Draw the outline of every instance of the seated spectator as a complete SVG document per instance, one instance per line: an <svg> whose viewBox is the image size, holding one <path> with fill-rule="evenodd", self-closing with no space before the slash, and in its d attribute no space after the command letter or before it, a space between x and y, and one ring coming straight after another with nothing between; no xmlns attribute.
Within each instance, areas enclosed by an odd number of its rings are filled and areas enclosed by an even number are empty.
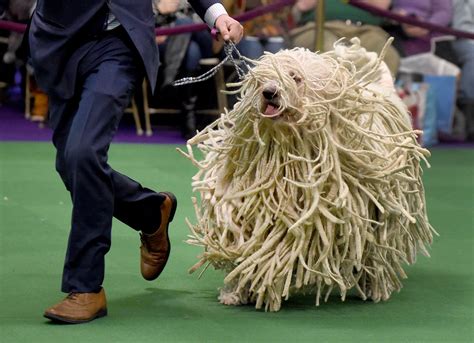
<svg viewBox="0 0 474 343"><path fill-rule="evenodd" d="M6 38L7 44L5 45L1 44L0 51L0 83L5 87L12 85L14 82L14 76L18 66L26 61L26 51L20 48L22 45L23 37L23 33L8 31L1 31L0 35ZM28 20L34 7L35 1L33 0L0 0L0 19L22 23L26 23Z"/></svg>
<svg viewBox="0 0 474 343"><path fill-rule="evenodd" d="M287 11L284 9L278 12L268 13L251 20L243 23L245 35L237 47L242 55L252 59L256 59L263 55L264 51L275 53L286 47L285 37L287 30L286 20L288 15ZM271 0L244 0L240 1L234 1L229 12L235 15L254 9L260 6L269 4Z"/></svg>
<svg viewBox="0 0 474 343"><path fill-rule="evenodd" d="M458 102L461 110L464 114L466 119L466 132L468 140L474 141L474 40L470 39L457 39L452 45L461 70L460 94ZM474 0L453 0L454 10L452 27L456 29L469 32L474 33Z"/></svg>
<svg viewBox="0 0 474 343"><path fill-rule="evenodd" d="M0 82L5 88L15 84L15 75L18 71L22 76L22 90L25 90L26 85L25 81L26 77L27 47L26 40L24 40L24 34L19 32L7 31L5 35L7 39L7 45L2 47L0 54ZM26 24L31 16L36 4L36 0L0 0L0 17L7 20ZM30 119L37 121L44 122L46 119L48 108L47 96L39 89L31 84L30 89L32 97L32 106Z"/></svg>
<svg viewBox="0 0 474 343"><path fill-rule="evenodd" d="M160 51L160 56L162 64L160 73L162 74L161 83L157 88L158 92L169 93L172 89L171 83L181 77L196 76L199 72L200 65L199 61L203 58L211 57L213 53L212 48L213 44L211 34L207 31L199 31L197 32L188 33L166 37L164 36L158 36L157 41ZM198 20L185 0L161 0L159 1L154 1L154 7L157 13L157 20L161 27L168 25L174 26L191 24ZM183 137L187 139L193 136L196 132L196 117L195 110L197 99L196 87L192 84L181 86L178 93L181 109L184 119L180 120Z"/></svg>
<svg viewBox="0 0 474 343"><path fill-rule="evenodd" d="M338 0L336 1L326 2L326 20L324 28L324 45L323 50L327 51L332 49L335 42L344 37L348 39L355 37L359 37L362 46L369 51L380 52L389 37L388 33L378 26L382 24L382 19L373 16L344 2ZM294 47L304 47L315 51L316 34L315 25L315 9L318 0L298 0L293 8L293 15L298 27L292 30L290 34L292 45ZM393 47L389 47L385 57L385 61L393 75L396 75L399 64L399 56L397 52ZM391 0L365 0L364 2L382 9L389 9Z"/></svg>
<svg viewBox="0 0 474 343"><path fill-rule="evenodd" d="M393 0L392 7L392 11L398 14L411 17L434 24L447 27L450 23L452 19L452 0L420 0L416 1L408 0ZM396 24L387 29L395 38L395 45L401 56L408 56L425 52L429 52L431 48L431 40L436 34L426 29L406 24Z"/></svg>
<svg viewBox="0 0 474 343"><path fill-rule="evenodd" d="M0 81L0 105L2 104L4 96L4 90L7 86L7 84L6 80L9 79L4 76L5 72L5 68L2 62L0 61L0 76L1 74ZM9 0L0 0L0 20L4 19L6 16ZM3 60L3 56L6 52L6 48L2 46L0 46L0 54L1 60ZM8 33L4 31L0 31L0 37L3 37L8 34Z"/></svg>

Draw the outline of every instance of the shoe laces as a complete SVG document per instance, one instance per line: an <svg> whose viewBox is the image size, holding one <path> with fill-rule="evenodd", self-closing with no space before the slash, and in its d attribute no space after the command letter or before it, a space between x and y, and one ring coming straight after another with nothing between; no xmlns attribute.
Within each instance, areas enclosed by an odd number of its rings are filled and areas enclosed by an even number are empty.
<svg viewBox="0 0 474 343"><path fill-rule="evenodd" d="M147 246L146 239L144 235L144 233L140 233L140 240L143 246L147 247L148 248Z"/></svg>
<svg viewBox="0 0 474 343"><path fill-rule="evenodd" d="M66 299L74 301L77 299L78 295L79 294L75 292L71 292L67 295Z"/></svg>
<svg viewBox="0 0 474 343"><path fill-rule="evenodd" d="M156 235L156 234L158 230L156 232L152 234L140 233L140 240L143 246L145 246L148 250L150 246L150 238L151 240L153 236Z"/></svg>

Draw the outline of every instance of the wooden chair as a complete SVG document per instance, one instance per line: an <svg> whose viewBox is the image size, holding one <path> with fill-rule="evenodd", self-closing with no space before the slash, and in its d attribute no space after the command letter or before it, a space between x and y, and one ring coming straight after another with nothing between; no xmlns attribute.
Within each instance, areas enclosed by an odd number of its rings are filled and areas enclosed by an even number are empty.
<svg viewBox="0 0 474 343"><path fill-rule="evenodd" d="M0 95L3 96L3 92L7 89L7 83L3 82L0 81ZM3 44L8 45L8 38L6 37L0 37L0 44ZM0 99L1 102L4 99Z"/></svg>
<svg viewBox="0 0 474 343"><path fill-rule="evenodd" d="M177 114L181 112L179 109L169 108L151 107L148 97L148 85L145 79L142 85L143 99L143 107L145 118L145 131L147 136L153 135L153 131L151 125L151 114ZM225 79L223 70L221 67L214 76L214 81L216 92L216 100L217 106L214 108L196 110L196 114L202 114L219 115L223 112L225 107L227 107L227 96L220 91L225 88ZM218 58L208 58L199 60L202 67L212 67L216 65L220 62Z"/></svg>
<svg viewBox="0 0 474 343"><path fill-rule="evenodd" d="M132 97L130 108L129 106L125 111L125 113L132 113L134 119L136 130L136 134L139 136L143 135L144 131L143 130L139 116L138 108L136 103L135 96Z"/></svg>
<svg viewBox="0 0 474 343"><path fill-rule="evenodd" d="M34 119L31 114L31 108L33 97L31 90L31 78L33 75L31 68L27 66L26 70L25 85L25 111L24 109L25 118L32 120ZM125 111L125 113L132 113L134 119L136 130L137 135L141 136L144 133L139 116L138 108L136 102L135 97L133 97L130 105Z"/></svg>

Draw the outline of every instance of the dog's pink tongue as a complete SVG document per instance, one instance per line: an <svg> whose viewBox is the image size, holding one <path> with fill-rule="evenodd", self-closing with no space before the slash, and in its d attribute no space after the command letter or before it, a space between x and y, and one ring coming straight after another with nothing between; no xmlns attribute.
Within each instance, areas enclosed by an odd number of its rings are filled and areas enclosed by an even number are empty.
<svg viewBox="0 0 474 343"><path fill-rule="evenodd" d="M278 111L278 108L272 104L267 104L267 106L265 110L264 115L270 117L276 116Z"/></svg>

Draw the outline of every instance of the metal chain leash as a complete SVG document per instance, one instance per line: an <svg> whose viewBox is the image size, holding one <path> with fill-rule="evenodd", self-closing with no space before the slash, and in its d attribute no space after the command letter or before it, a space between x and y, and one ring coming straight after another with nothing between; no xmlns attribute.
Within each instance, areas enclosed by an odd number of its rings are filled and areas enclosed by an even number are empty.
<svg viewBox="0 0 474 343"><path fill-rule="evenodd" d="M233 42L229 41L224 43L224 50L226 57L218 64L208 71L203 74L196 77L187 77L177 80L173 82L173 86L180 86L195 83L202 82L207 80L213 77L217 72L226 62L230 61L234 67L240 79L244 78L246 72L241 68L240 63L249 71L251 69ZM234 57L234 52L237 57Z"/></svg>

